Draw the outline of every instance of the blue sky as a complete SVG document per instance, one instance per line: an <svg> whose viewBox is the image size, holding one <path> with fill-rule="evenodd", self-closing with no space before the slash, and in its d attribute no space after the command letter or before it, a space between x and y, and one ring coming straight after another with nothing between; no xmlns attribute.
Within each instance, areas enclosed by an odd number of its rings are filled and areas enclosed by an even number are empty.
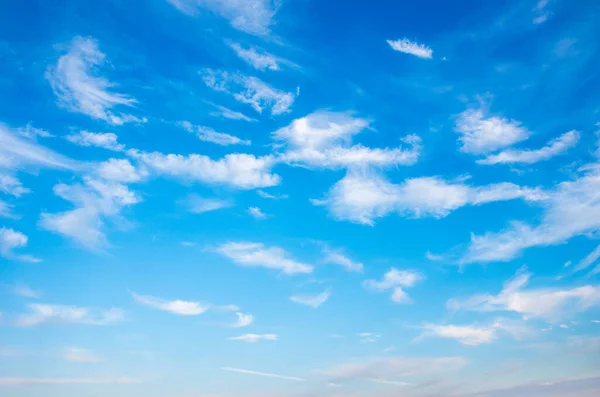
<svg viewBox="0 0 600 397"><path fill-rule="evenodd" d="M237 397L277 396L312 397L414 396L495 397L521 396L588 397L600 394L600 94L598 6L594 1L454 1L178 0L32 1L2 3L0 17L0 394L12 397L54 396Z"/></svg>

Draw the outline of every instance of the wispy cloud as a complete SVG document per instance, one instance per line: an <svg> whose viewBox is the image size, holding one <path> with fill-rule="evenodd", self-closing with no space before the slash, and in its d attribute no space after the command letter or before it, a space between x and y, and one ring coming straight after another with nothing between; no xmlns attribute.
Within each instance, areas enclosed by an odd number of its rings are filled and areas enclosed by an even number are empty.
<svg viewBox="0 0 600 397"><path fill-rule="evenodd" d="M121 309L113 308L104 310L94 308L71 306L47 304L28 304L31 313L19 315L15 325L24 327L33 326L45 323L68 323L92 325L110 325L124 320L124 313Z"/></svg>
<svg viewBox="0 0 600 397"><path fill-rule="evenodd" d="M253 47L245 48L238 43L230 42L229 45L234 50L238 57L253 67L258 70L264 71L266 70L277 71L281 70L279 63L283 61L277 57L265 51L260 51Z"/></svg>
<svg viewBox="0 0 600 397"><path fill-rule="evenodd" d="M114 151L122 151L126 148L123 144L119 144L117 135L113 133L94 133L83 130L78 133L69 135L64 137L70 142L80 146L91 147L89 146L102 148Z"/></svg>
<svg viewBox="0 0 600 397"><path fill-rule="evenodd" d="M21 182L15 177L9 174L4 173L0 172L0 192L11 195L18 198L24 194L30 193L31 190L23 186Z"/></svg>
<svg viewBox="0 0 600 397"><path fill-rule="evenodd" d="M287 194L283 194L277 195L266 192L262 190L256 190L257 194L261 197L267 199L275 200L286 199L289 197Z"/></svg>
<svg viewBox="0 0 600 397"><path fill-rule="evenodd" d="M387 42L393 50L416 56L420 58L427 59L432 59L433 50L426 45L411 41L411 40L404 38L405 39L393 40L387 40Z"/></svg>
<svg viewBox="0 0 600 397"><path fill-rule="evenodd" d="M46 73L46 77L50 83L61 105L72 111L83 113L93 118L103 120L112 125L121 125L128 122L141 122L146 121L129 114L116 114L112 112L113 108L119 106L131 107L138 101L124 94L109 91L116 84L103 77L94 75L98 68L106 62L106 55L100 51L96 40L77 36L72 41L66 54L61 56L56 65L49 67Z"/></svg>
<svg viewBox="0 0 600 397"><path fill-rule="evenodd" d="M70 347L65 350L63 357L66 361L81 363L97 363L101 361L100 357L91 351L87 349L78 348L74 347Z"/></svg>
<svg viewBox="0 0 600 397"><path fill-rule="evenodd" d="M212 143L223 146L236 145L250 145L252 141L248 140L243 140L235 136L225 133L217 132L209 127L203 126L196 126L188 121L182 121L177 124L189 132L195 133L199 140Z"/></svg>
<svg viewBox="0 0 600 397"><path fill-rule="evenodd" d="M256 219L265 219L268 217L259 207L253 206L252 207L248 207L247 211L249 215Z"/></svg>
<svg viewBox="0 0 600 397"><path fill-rule="evenodd" d="M0 230L0 256L6 259L27 262L40 262L40 259L29 255L17 254L13 251L17 249L26 247L28 243L28 238L25 234L10 228L2 227Z"/></svg>
<svg viewBox="0 0 600 397"><path fill-rule="evenodd" d="M178 300L170 301L147 295L139 295L130 291L131 296L134 300L139 303L159 310L182 316L194 316L202 314L210 308L198 302Z"/></svg>
<svg viewBox="0 0 600 397"><path fill-rule="evenodd" d="M0 385L57 385L80 384L133 384L142 383L144 380L140 378L120 377L114 378L36 378L10 377L0 377Z"/></svg>
<svg viewBox="0 0 600 397"><path fill-rule="evenodd" d="M499 152L499 153L490 155L483 159L477 161L478 164L486 165L503 164L531 164L547 160L558 155L562 154L569 149L575 146L579 142L580 135L577 131L572 130L549 142L545 147L534 150L521 150L511 149Z"/></svg>
<svg viewBox="0 0 600 397"><path fill-rule="evenodd" d="M254 318L252 314L247 313L237 312L236 315L237 317L237 321L233 324L230 326L233 328L241 328L246 327L250 325L254 322Z"/></svg>
<svg viewBox="0 0 600 397"><path fill-rule="evenodd" d="M293 93L281 91L270 86L258 78L247 76L237 73L232 74L221 70L206 69L200 72L204 82L208 87L216 91L228 93L238 102L250 105L256 112L261 113L267 108L273 116L284 114L290 112L295 98Z"/></svg>
<svg viewBox="0 0 600 397"><path fill-rule="evenodd" d="M302 263L290 258L287 252L279 247L268 247L261 243L247 242L229 242L216 247L214 251L221 254L230 259L236 264L243 267L262 267L275 270L279 270L284 273L289 275L305 273L312 273L314 267L308 264Z"/></svg>
<svg viewBox="0 0 600 397"><path fill-rule="evenodd" d="M246 334L238 336L228 338L229 340L240 341L250 343L254 343L258 342L262 340L273 341L275 341L279 339L278 335L274 334Z"/></svg>
<svg viewBox="0 0 600 397"><path fill-rule="evenodd" d="M228 199L212 198L206 198L195 194L191 194L186 197L179 202L190 212L197 214L208 212L231 207L234 205L233 201Z"/></svg>
<svg viewBox="0 0 600 397"><path fill-rule="evenodd" d="M409 303L413 301L411 299L406 293L403 288L410 288L424 279L424 276L418 272L410 270L399 270L395 268L391 268L388 272L383 275L383 279L379 281L375 280L366 280L363 282L363 286L368 289L379 291L392 290L391 298L394 303Z"/></svg>
<svg viewBox="0 0 600 397"><path fill-rule="evenodd" d="M249 122L257 122L258 120L251 118L240 112L232 110L226 107L210 103L218 110L210 112L210 115L214 117L220 117L229 119L234 120L241 120Z"/></svg>
<svg viewBox="0 0 600 397"><path fill-rule="evenodd" d="M25 298L36 299L40 298L42 296L42 292L40 291L35 290L26 285L21 284L17 284L10 288L11 292L17 295Z"/></svg>
<svg viewBox="0 0 600 397"><path fill-rule="evenodd" d="M323 249L324 258L323 260L325 263L338 265L351 272L362 272L364 269L364 265L360 262L355 261L350 258L344 254L342 250L338 249L333 249L326 246Z"/></svg>
<svg viewBox="0 0 600 397"><path fill-rule="evenodd" d="M222 370L231 372L235 372L249 375L253 375L257 376L274 378L287 380L300 381L304 381L304 379L296 377L279 375L270 373L266 373L242 369L227 367L223 367Z"/></svg>
<svg viewBox="0 0 600 397"><path fill-rule="evenodd" d="M315 295L299 295L291 296L290 299L293 302L315 308L319 307L321 305L327 301L331 295L331 291L327 290Z"/></svg>
<svg viewBox="0 0 600 397"><path fill-rule="evenodd" d="M476 346L493 342L496 337L495 329L492 327L482 327L471 325L466 326L450 325L441 325L427 324L422 327L424 331L421 337L436 337L441 338L454 339L464 345Z"/></svg>

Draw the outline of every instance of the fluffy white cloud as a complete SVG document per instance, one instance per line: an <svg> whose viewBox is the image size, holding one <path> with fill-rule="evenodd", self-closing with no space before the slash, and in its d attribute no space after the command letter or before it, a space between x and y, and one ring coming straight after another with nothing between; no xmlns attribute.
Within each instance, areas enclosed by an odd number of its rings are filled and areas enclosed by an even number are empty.
<svg viewBox="0 0 600 397"><path fill-rule="evenodd" d="M233 42L228 44L241 59L256 69L263 71L267 70L276 71L282 70L279 64L281 60L268 52L263 51L259 51L253 47L245 48L238 43Z"/></svg>
<svg viewBox="0 0 600 397"><path fill-rule="evenodd" d="M418 282L422 281L425 277L420 273L415 271L399 270L395 268L391 268L383 277L381 281L373 280L366 280L363 282L363 286L368 289L379 291L392 290L391 300L397 303L410 303L411 300L402 288L411 288Z"/></svg>
<svg viewBox="0 0 600 397"><path fill-rule="evenodd" d="M555 322L559 320L587 310L592 307L600 305L600 287L589 285L564 289L556 288L536 288L524 289L529 282L531 275L523 267L514 278L505 283L501 292L496 295L485 294L472 296L466 299L450 299L446 306L451 310L500 311L516 312L526 317L535 317Z"/></svg>
<svg viewBox="0 0 600 397"><path fill-rule="evenodd" d="M352 145L352 137L369 128L369 120L358 118L349 113L319 111L295 120L289 125L278 130L273 133L273 139L285 143L286 151L279 156L281 161L294 165L325 168L334 168L369 165L383 167L397 165L412 165L417 161L421 150L421 140L418 136L410 135L401 139L410 147L384 148L369 148L360 144Z"/></svg>
<svg viewBox="0 0 600 397"><path fill-rule="evenodd" d="M320 372L326 376L329 381L339 384L346 384L360 381L375 382L379 383L386 382L402 382L406 379L414 378L421 379L433 376L445 375L462 369L467 363L466 359L459 357L379 357L375 358L351 361Z"/></svg>
<svg viewBox="0 0 600 397"><path fill-rule="evenodd" d="M91 351L87 349L72 347L66 349L64 353L63 358L67 361L75 362L80 363L96 363L102 361L98 356Z"/></svg>
<svg viewBox="0 0 600 397"><path fill-rule="evenodd" d="M192 124L188 121L182 121L177 124L188 131L188 132L195 133L198 138L202 141L209 142L223 146L234 145L238 144L241 145L250 145L252 141L248 140L243 140L235 136L229 134L217 132L212 129L208 127L202 126L196 126Z"/></svg>
<svg viewBox="0 0 600 397"><path fill-rule="evenodd" d="M507 119L502 117L493 116L489 117L485 116L483 109L468 109L457 116L455 131L462 135L458 138L461 144L460 151L472 154L485 154L514 144L527 139L531 134L519 121Z"/></svg>
<svg viewBox="0 0 600 397"><path fill-rule="evenodd" d="M295 97L293 93L281 91L270 86L256 77L246 76L239 73L232 74L225 71L219 70L206 69L200 73L206 85L213 90L228 93L234 97L238 102L250 105L256 111L260 113L265 109L269 109L272 115L278 115L290 112L291 107L293 104Z"/></svg>
<svg viewBox="0 0 600 397"><path fill-rule="evenodd" d="M143 168L135 168L128 159L116 159L112 158L108 160L95 165L95 171L96 175L103 179L114 182L129 183L139 182L148 176L148 172Z"/></svg>
<svg viewBox="0 0 600 397"><path fill-rule="evenodd" d="M470 243L461 259L461 263L507 261L516 257L525 249L535 246L545 246L557 244L564 242L575 236L600 231L600 200L597 193L600 189L600 164L592 164L580 169L581 175L573 180L561 182L552 191L548 191L546 200L541 201L543 211L540 222L533 226L521 221L512 221L507 229L499 232L488 232L482 235L472 235Z"/></svg>
<svg viewBox="0 0 600 397"><path fill-rule="evenodd" d="M251 325L254 321L254 316L251 314L247 313L238 312L236 313L237 319L237 321L233 324L230 326L233 328L242 328Z"/></svg>
<svg viewBox="0 0 600 397"><path fill-rule="evenodd" d="M128 114L116 114L111 111L116 106L133 106L137 101L127 95L109 91L116 84L103 77L94 75L98 68L106 62L106 55L99 50L97 41L91 38L77 37L72 40L68 52L60 57L56 65L49 67L46 73L46 77L50 83L55 94L58 98L61 105L72 111L83 113L93 118L103 120L112 125L121 125L128 122L142 122L143 120Z"/></svg>
<svg viewBox="0 0 600 397"><path fill-rule="evenodd" d="M23 248L27 246L28 241L28 237L22 233L10 228L2 227L0 230L0 256L6 259L28 262L40 262L40 259L29 255L22 255L14 253L15 249Z"/></svg>
<svg viewBox="0 0 600 397"><path fill-rule="evenodd" d="M17 169L21 169L27 167L37 167L64 170L74 170L80 167L77 162L55 152L42 146L33 140L23 138L19 132L11 129L7 125L0 123L0 168Z"/></svg>
<svg viewBox="0 0 600 397"><path fill-rule="evenodd" d="M83 307L46 304L28 304L31 313L21 315L17 320L16 325L24 327L38 325L44 323L68 323L94 325L109 325L124 320L124 312L120 309L113 308L105 310Z"/></svg>
<svg viewBox="0 0 600 397"><path fill-rule="evenodd" d="M249 343L255 343L259 341L264 340L275 341L279 339L278 335L274 334L245 334L236 337L232 337L228 338L230 340L241 341Z"/></svg>
<svg viewBox="0 0 600 397"><path fill-rule="evenodd" d="M483 159L477 161L478 164L488 165L501 164L531 164L546 160L561 154L578 143L580 136L579 132L572 130L551 141L544 148L533 150L523 150L509 149L496 154L490 155Z"/></svg>
<svg viewBox="0 0 600 397"><path fill-rule="evenodd" d="M267 214L266 214L258 207L254 206L252 207L248 207L247 211L249 215L256 219L265 219L267 218Z"/></svg>
<svg viewBox="0 0 600 397"><path fill-rule="evenodd" d="M331 294L329 290L327 290L315 295L301 295L291 296L290 299L293 302L315 308L319 307L322 304L326 302L329 298Z"/></svg>
<svg viewBox="0 0 600 397"><path fill-rule="evenodd" d="M115 151L122 151L126 148L123 144L119 144L117 135L113 133L94 133L83 130L78 133L69 135L65 137L68 141L79 146L92 147L97 147Z"/></svg>
<svg viewBox="0 0 600 397"><path fill-rule="evenodd" d="M186 207L187 211L197 214L213 211L231 207L235 204L230 200L226 199L212 198L205 198L195 194L190 194L184 199L179 202Z"/></svg>
<svg viewBox="0 0 600 397"><path fill-rule="evenodd" d="M188 181L195 181L208 184L227 185L234 188L247 190L278 185L281 179L278 175L271 173L271 168L274 164L274 158L270 156L256 157L250 154L243 154L235 153L229 154L218 160L213 160L205 155L191 154L186 156L177 154L165 154L157 152L148 153L131 150L127 153L138 161L154 174L171 177Z"/></svg>
<svg viewBox="0 0 600 397"><path fill-rule="evenodd" d="M271 25L273 24L275 15L281 3L281 0L166 0L180 11L188 15L193 16L197 14L199 9L204 8L228 20L233 27L247 33L259 36L265 36L269 34Z"/></svg>
<svg viewBox="0 0 600 397"><path fill-rule="evenodd" d="M402 184L392 184L379 174L363 170L350 170L345 177L336 183L329 191L325 199L315 199L311 200L314 205L326 206L330 213L338 220L345 220L360 224L373 225L376 219L395 212L402 216L415 218L428 217L440 218L449 215L452 211L467 205L479 205L495 201L501 201L521 198L528 201L546 200L547 196L544 192L536 188L523 188L511 183L502 183L480 186L470 186L462 181L448 182L438 177L426 177L406 179Z"/></svg>
<svg viewBox="0 0 600 397"><path fill-rule="evenodd" d="M289 258L288 253L280 247L266 247L264 244L251 242L228 242L214 249L214 251L223 255L230 259L236 264L243 267L262 267L270 269L279 270L286 274L290 275L304 273L312 273L314 266L306 264Z"/></svg>
<svg viewBox="0 0 600 397"><path fill-rule="evenodd" d="M387 42L393 50L416 56L425 59L432 59L433 50L426 45L410 41L410 40L405 38L398 40L387 40Z"/></svg>
<svg viewBox="0 0 600 397"><path fill-rule="evenodd" d="M53 190L56 195L72 203L75 209L59 213L42 213L39 224L42 228L65 236L72 239L86 248L94 250L100 250L107 246L108 242L102 228L105 220L119 220L122 209L140 202L140 198L126 186L120 183L97 180L89 177L84 177L84 184L76 184L72 185L60 184L54 186Z"/></svg>
<svg viewBox="0 0 600 397"><path fill-rule="evenodd" d="M209 307L197 302L177 300L169 301L151 296L147 295L141 295L131 292L130 294L135 301L141 304L160 310L183 316L192 316L199 315L207 311Z"/></svg>
<svg viewBox="0 0 600 397"><path fill-rule="evenodd" d="M236 368L226 367L222 367L221 370L240 373L250 375L280 379L289 380L300 381L304 381L304 379L296 377L280 375L269 373L260 372L249 370Z"/></svg>
<svg viewBox="0 0 600 397"><path fill-rule="evenodd" d="M11 195L18 198L22 195L30 192L30 189L24 187L20 181L15 177L11 175L0 172L0 192Z"/></svg>
<svg viewBox="0 0 600 397"><path fill-rule="evenodd" d="M338 265L344 267L347 271L354 272L362 272L365 266L360 262L354 261L348 257L340 250L332 249L328 247L324 247L323 250L324 258L323 260L325 263Z"/></svg>

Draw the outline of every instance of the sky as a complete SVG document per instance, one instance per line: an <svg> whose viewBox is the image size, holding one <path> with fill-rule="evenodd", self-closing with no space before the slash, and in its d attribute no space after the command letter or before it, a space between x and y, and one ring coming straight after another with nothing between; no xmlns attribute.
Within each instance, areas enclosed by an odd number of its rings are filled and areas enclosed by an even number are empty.
<svg viewBox="0 0 600 397"><path fill-rule="evenodd" d="M177 0L58 0L0 1L0 394L9 397L398 397L590 397L600 395L600 3L590 0L457 1Z"/></svg>

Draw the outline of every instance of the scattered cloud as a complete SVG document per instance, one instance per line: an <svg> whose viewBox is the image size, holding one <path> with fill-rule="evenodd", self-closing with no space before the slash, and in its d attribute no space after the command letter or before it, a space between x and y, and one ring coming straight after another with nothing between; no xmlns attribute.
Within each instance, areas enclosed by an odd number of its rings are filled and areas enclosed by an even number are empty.
<svg viewBox="0 0 600 397"><path fill-rule="evenodd" d="M481 205L489 202L510 200L521 198L528 201L541 201L548 197L541 189L523 187L510 183L500 183L481 186L470 186L462 181L449 182L439 177L423 177L406 179L402 184L392 184L382 176L375 172L362 170L350 170L345 177L336 183L328 192L325 199L315 199L311 200L314 205L325 206L335 219L373 226L376 219L395 212L402 216L413 218L431 217L436 218L443 218L453 211L466 205Z"/></svg>
<svg viewBox="0 0 600 397"><path fill-rule="evenodd" d="M29 189L24 187L20 181L15 177L11 175L0 172L0 192L11 195L18 198L24 194L30 193L32 191Z"/></svg>
<svg viewBox="0 0 600 397"><path fill-rule="evenodd" d="M271 194L262 190L258 190L256 191L259 196L266 199L276 200L285 199L289 198L290 197L286 194L277 195Z"/></svg>
<svg viewBox="0 0 600 397"><path fill-rule="evenodd" d="M506 282L500 293L496 295L487 294L475 295L466 299L451 299L446 303L449 310L470 310L487 312L498 311L515 312L527 318L533 317L555 322L561 319L570 317L576 313L585 311L592 307L600 305L600 287L589 285L562 289L558 288L533 288L525 289L531 277L524 266L517 273L514 278Z"/></svg>
<svg viewBox="0 0 600 397"><path fill-rule="evenodd" d="M511 149L490 155L483 159L477 161L478 164L486 165L503 164L531 164L547 160L558 155L562 154L569 149L573 147L578 143L580 136L579 132L572 130L551 141L543 148L535 150L519 150Z"/></svg>
<svg viewBox="0 0 600 397"><path fill-rule="evenodd" d="M27 262L32 262L34 263L42 261L34 256L19 254L13 252L17 249L26 247L28 242L28 237L20 232L10 228L2 227L0 230L0 256L6 259Z"/></svg>
<svg viewBox="0 0 600 397"><path fill-rule="evenodd" d="M416 56L420 58L427 59L432 59L433 50L426 45L414 42L408 39L404 38L399 40L387 40L387 42L393 50Z"/></svg>
<svg viewBox="0 0 600 397"><path fill-rule="evenodd" d="M225 371L234 372L251 375L281 379L287 380L300 381L304 381L304 379L296 377L278 375L269 373L266 373L248 370L228 367L227 367L220 368Z"/></svg>
<svg viewBox="0 0 600 397"><path fill-rule="evenodd" d="M108 246L108 241L103 230L104 220L120 220L120 212L127 207L139 203L141 199L125 185L117 182L104 181L84 176L84 184L67 185L62 183L54 186L53 190L56 195L73 204L75 208L71 210L59 213L42 213L39 223L41 228L64 236L73 240L84 247L93 250L102 250Z"/></svg>
<svg viewBox="0 0 600 397"><path fill-rule="evenodd" d="M119 144L117 135L113 133L94 133L83 130L76 134L67 135L65 138L70 142L77 145L88 147L97 147L119 152L125 151L125 147L123 144Z"/></svg>
<svg viewBox="0 0 600 397"><path fill-rule="evenodd" d="M342 250L337 249L332 249L328 247L324 247L323 250L324 257L323 261L329 264L333 264L341 266L345 269L350 272L362 272L364 269L364 265L360 262L354 261L345 255Z"/></svg>
<svg viewBox="0 0 600 397"><path fill-rule="evenodd" d="M240 112L232 110L223 106L212 104L217 110L217 111L210 112L210 116L217 117L225 118L233 120L241 120L249 122L257 122L258 120L251 118Z"/></svg>
<svg viewBox="0 0 600 397"><path fill-rule="evenodd" d="M475 346L483 344L491 343L496 337L495 329L492 327L480 327L471 325L469 326L445 325L427 324L423 326L424 333L420 337L433 337L453 339L464 345Z"/></svg>
<svg viewBox="0 0 600 397"><path fill-rule="evenodd" d="M281 69L279 63L284 61L269 53L264 51L260 51L253 47L245 48L238 43L232 42L228 44L234 50L238 57L256 69L262 71L268 70L275 71L280 71Z"/></svg>
<svg viewBox="0 0 600 397"><path fill-rule="evenodd" d="M142 167L136 168L128 159L116 159L112 158L108 160L95 165L95 174L102 179L109 181L123 183L134 183L142 181L148 177L148 171Z"/></svg>
<svg viewBox="0 0 600 397"><path fill-rule="evenodd" d="M352 166L364 166L368 165L382 167L398 165L412 165L417 161L421 151L421 139L415 135L409 135L401 139L409 148L398 147L394 148L371 148L358 144L352 145L352 137L369 128L369 120L358 118L349 113L322 111L318 111L304 117L295 119L291 124L276 131L272 134L274 139L279 142L283 142L286 149L280 156L280 161L293 165L321 168L340 168Z"/></svg>
<svg viewBox="0 0 600 397"><path fill-rule="evenodd" d="M64 353L63 358L67 361L81 363L97 363L103 360L91 351L86 349L72 347L67 349Z"/></svg>
<svg viewBox="0 0 600 397"><path fill-rule="evenodd" d="M423 280L424 276L418 272L410 270L399 270L395 268L391 268L388 272L383 275L383 279L379 281L375 280L365 280L362 285L369 290L380 291L392 290L391 298L393 302L406 304L412 302L404 290L404 288L411 288L417 283Z"/></svg>
<svg viewBox="0 0 600 397"><path fill-rule="evenodd" d="M11 288L11 292L17 295L25 298L36 299L40 298L42 295L42 293L22 284L17 284Z"/></svg>
<svg viewBox="0 0 600 397"><path fill-rule="evenodd" d="M247 313L238 312L236 313L237 319L236 323L232 324L231 327L236 328L242 328L250 325L253 323L254 319L253 315Z"/></svg>
<svg viewBox="0 0 600 397"><path fill-rule="evenodd" d="M169 301L151 296L147 295L139 295L130 291L131 296L134 300L139 303L153 308L159 310L182 316L194 316L202 314L210 308L197 302L177 300Z"/></svg>
<svg viewBox="0 0 600 397"><path fill-rule="evenodd" d="M459 138L461 152L472 154L485 154L509 146L527 139L532 134L518 121L496 116L486 117L483 109L468 109L458 115L455 127L455 131L462 135Z"/></svg>
<svg viewBox="0 0 600 397"><path fill-rule="evenodd" d="M270 29L274 22L274 18L281 3L279 0L232 0L228 1L218 0L166 0L183 13L192 16L197 15L199 9L204 8L228 20L234 28L247 33L259 36L266 36L270 34Z"/></svg>
<svg viewBox="0 0 600 397"><path fill-rule="evenodd" d="M195 194L191 194L179 201L189 212L197 214L233 207L234 202L228 199L212 198L205 198Z"/></svg>
<svg viewBox="0 0 600 397"><path fill-rule="evenodd" d="M29 304L30 313L21 315L17 318L16 325L24 327L34 326L45 323L67 323L93 325L98 325L100 326L113 324L122 321L125 315L123 310L114 308L104 310L92 308L72 306L47 304Z"/></svg>
<svg viewBox="0 0 600 397"><path fill-rule="evenodd" d="M231 74L226 71L207 69L200 73L205 84L210 88L216 91L230 94L237 101L249 105L260 114L267 108L273 116L284 114L290 112L295 98L293 93L281 91L270 86L261 80L255 77L246 76L238 73Z"/></svg>
<svg viewBox="0 0 600 397"><path fill-rule="evenodd" d="M261 341L261 340L276 341L279 339L278 335L274 334L245 334L235 337L231 337L227 339L231 340L240 341L250 343L255 343Z"/></svg>
<svg viewBox="0 0 600 397"><path fill-rule="evenodd" d="M9 204L2 200L0 200L0 218L8 218L19 219L18 215L14 214L13 209L14 207L10 204Z"/></svg>
<svg viewBox="0 0 600 397"><path fill-rule="evenodd" d="M258 207L254 206L252 207L248 207L247 211L249 215L256 219L265 219L267 218L267 214L266 214Z"/></svg>
<svg viewBox="0 0 600 397"><path fill-rule="evenodd" d="M279 247L268 247L261 243L247 242L228 242L214 249L214 251L221 254L230 259L239 266L246 267L262 267L270 269L279 270L285 274L292 275L305 273L312 273L314 267L308 264L302 263L290 258L287 252Z"/></svg>
<svg viewBox="0 0 600 397"><path fill-rule="evenodd" d="M552 13L548 9L549 0L539 0L533 10L533 23L537 25L541 24L547 21L551 17Z"/></svg>
<svg viewBox="0 0 600 397"><path fill-rule="evenodd" d="M327 290L315 295L299 295L291 296L290 299L293 302L303 305L309 306L314 308L318 307L327 301L331 295L331 291Z"/></svg>
<svg viewBox="0 0 600 397"><path fill-rule="evenodd" d="M248 140L243 140L235 136L229 134L217 132L212 129L208 127L202 126L196 126L192 124L188 121L182 121L177 124L189 132L195 133L199 140L212 143L223 146L236 145L250 145L252 141Z"/></svg>
<svg viewBox="0 0 600 397"><path fill-rule="evenodd" d="M600 245L598 245L595 249L583 258L574 268L573 272L578 272L587 269L591 266L595 264L600 258Z"/></svg>
<svg viewBox="0 0 600 397"><path fill-rule="evenodd" d="M86 38L78 36L71 41L68 52L60 57L56 65L49 67L46 73L46 77L59 100L59 104L72 111L85 114L95 119L100 119L112 125L120 125L130 122L141 122L146 121L129 114L116 114L112 112L113 107L124 106L130 107L137 103L135 99L123 94L109 91L116 84L103 77L94 75L98 68L106 62L106 55L99 50L97 41L92 38Z"/></svg>
<svg viewBox="0 0 600 397"><path fill-rule="evenodd" d="M363 332L356 335L360 338L360 343L374 343L378 341L380 339L382 335L380 334L373 333L369 332Z"/></svg>

